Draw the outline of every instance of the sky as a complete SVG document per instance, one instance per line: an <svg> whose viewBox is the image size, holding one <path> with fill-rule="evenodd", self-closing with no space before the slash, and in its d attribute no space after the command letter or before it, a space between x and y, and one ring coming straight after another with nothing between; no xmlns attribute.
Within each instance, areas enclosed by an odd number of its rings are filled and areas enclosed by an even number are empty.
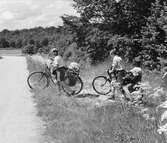
<svg viewBox="0 0 167 143"><path fill-rule="evenodd" d="M62 21L60 17L61 16L65 14L72 15L77 15L75 10L73 9L72 4L72 0L0 0L0 31L4 29L13 30L19 29L30 28L41 26L43 27L56 26L62 25Z"/></svg>

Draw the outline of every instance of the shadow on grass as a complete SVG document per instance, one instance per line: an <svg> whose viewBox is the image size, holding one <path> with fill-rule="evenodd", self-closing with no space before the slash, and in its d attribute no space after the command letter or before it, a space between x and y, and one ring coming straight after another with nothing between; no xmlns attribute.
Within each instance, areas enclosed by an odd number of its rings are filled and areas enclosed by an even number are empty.
<svg viewBox="0 0 167 143"><path fill-rule="evenodd" d="M85 97L94 98L101 96L97 94L85 93L83 94L79 94L74 97L79 98L87 98Z"/></svg>

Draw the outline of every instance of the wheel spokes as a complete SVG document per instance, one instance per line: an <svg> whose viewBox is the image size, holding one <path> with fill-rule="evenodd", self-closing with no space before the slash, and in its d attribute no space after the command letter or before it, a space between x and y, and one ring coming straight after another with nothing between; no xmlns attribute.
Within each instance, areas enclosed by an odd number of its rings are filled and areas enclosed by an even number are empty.
<svg viewBox="0 0 167 143"><path fill-rule="evenodd" d="M47 87L48 83L48 80L45 74L41 72L35 72L33 73L29 76L27 82L28 80L28 85L29 85L31 89L45 89L43 88Z"/></svg>
<svg viewBox="0 0 167 143"><path fill-rule="evenodd" d="M110 83L105 76L98 76L100 77L96 77L93 81L93 87L94 89L97 93L105 95L109 93L110 91L110 85L111 87Z"/></svg>
<svg viewBox="0 0 167 143"><path fill-rule="evenodd" d="M73 95L77 94L81 91L83 84L80 78L79 78L77 79L76 80L76 81L74 85L70 85L67 81L67 84L65 81L63 84L63 88L65 92L69 95ZM68 78L65 80L70 80Z"/></svg>

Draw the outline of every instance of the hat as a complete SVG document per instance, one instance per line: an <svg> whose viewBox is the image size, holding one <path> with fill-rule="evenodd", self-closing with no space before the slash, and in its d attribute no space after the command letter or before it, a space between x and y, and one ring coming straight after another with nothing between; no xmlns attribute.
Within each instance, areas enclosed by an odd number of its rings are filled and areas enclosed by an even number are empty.
<svg viewBox="0 0 167 143"><path fill-rule="evenodd" d="M110 55L116 54L116 49L112 49L110 52Z"/></svg>
<svg viewBox="0 0 167 143"><path fill-rule="evenodd" d="M53 48L52 50L51 48L51 52L58 52L57 48Z"/></svg>

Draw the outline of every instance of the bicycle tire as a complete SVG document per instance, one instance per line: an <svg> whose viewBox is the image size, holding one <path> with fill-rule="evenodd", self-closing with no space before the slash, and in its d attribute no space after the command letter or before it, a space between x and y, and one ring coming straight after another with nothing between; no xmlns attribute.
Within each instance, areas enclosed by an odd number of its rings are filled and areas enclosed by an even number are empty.
<svg viewBox="0 0 167 143"><path fill-rule="evenodd" d="M48 76L47 77L46 73L42 72L34 72L30 74L27 79L28 86L32 89L43 89L47 87L48 87L49 83ZM37 84L37 88L36 86Z"/></svg>
<svg viewBox="0 0 167 143"><path fill-rule="evenodd" d="M80 93L82 91L83 87L83 82L81 78L79 77L81 76L77 76L77 83L81 84L80 85L78 89L77 90L76 85L71 87L76 89L74 90L76 91L72 90L74 91L69 91L70 86L65 83L66 79L68 79L68 77L65 77L64 82L63 80L62 88L65 93L70 96L72 95L76 95Z"/></svg>
<svg viewBox="0 0 167 143"><path fill-rule="evenodd" d="M111 86L110 88L111 84L110 86L110 81L108 80L106 76L98 76L94 78L92 83L93 89L94 89L96 93L103 95L106 95L111 92ZM106 86L107 90L105 89L104 88L104 92L100 91L100 90L97 86L97 82L101 81L100 80L100 79L105 81L103 83L104 85L103 86L105 86L107 82L107 84L109 84L107 88ZM101 90L102 89L102 83L100 86Z"/></svg>

